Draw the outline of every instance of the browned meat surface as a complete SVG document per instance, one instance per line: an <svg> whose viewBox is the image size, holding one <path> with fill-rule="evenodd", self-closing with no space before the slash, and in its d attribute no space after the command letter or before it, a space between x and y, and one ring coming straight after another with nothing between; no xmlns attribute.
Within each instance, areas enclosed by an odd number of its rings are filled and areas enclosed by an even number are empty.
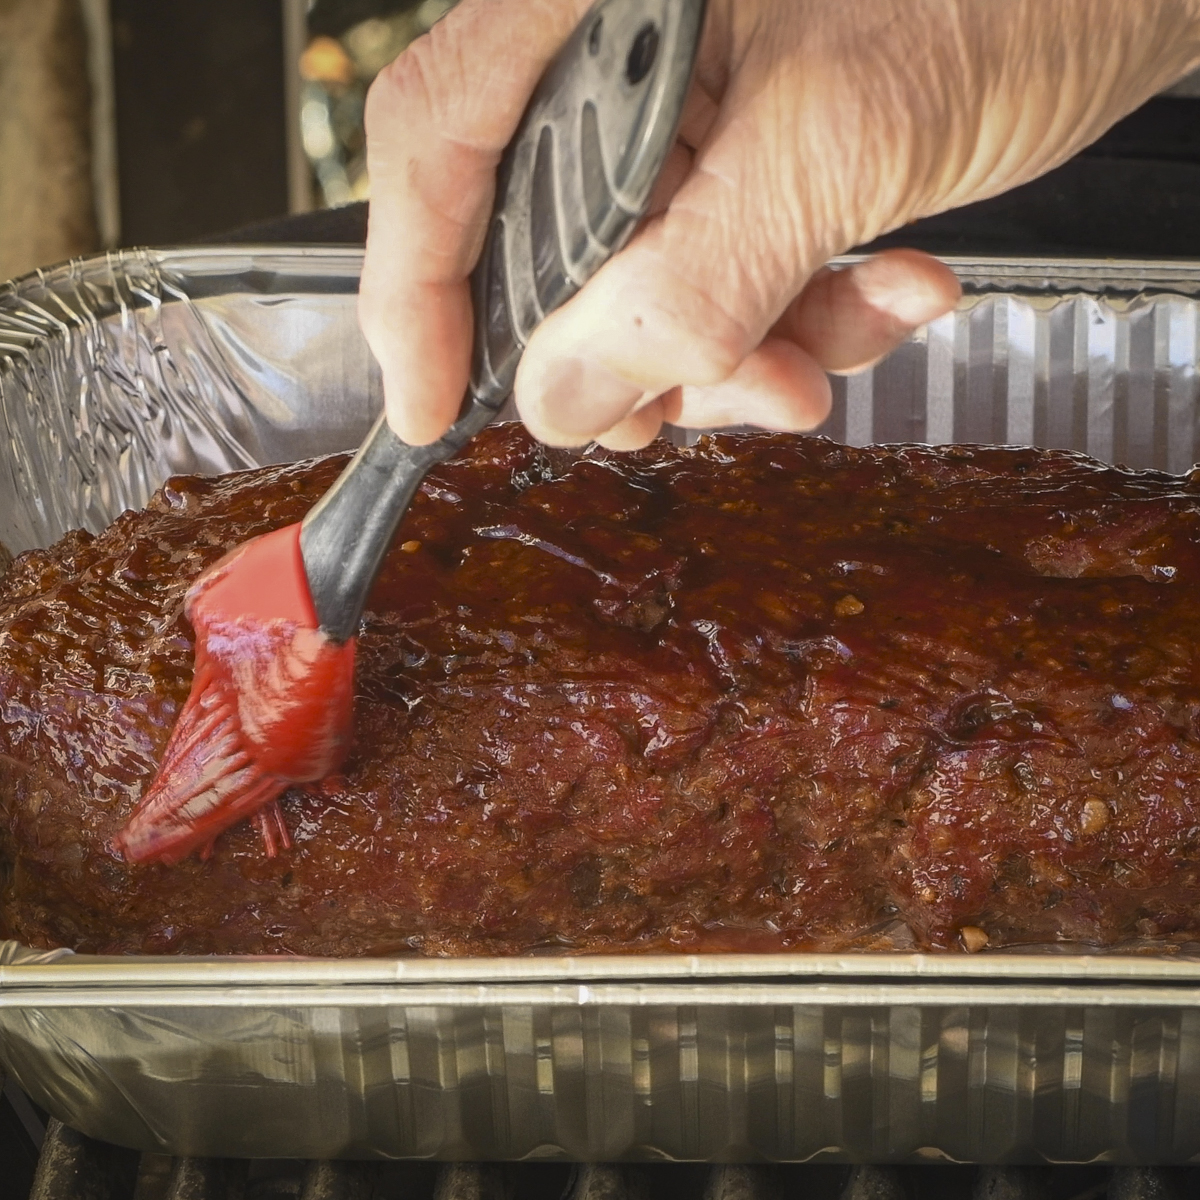
<svg viewBox="0 0 1200 1200"><path fill-rule="evenodd" d="M1200 479L1120 471L1072 454L1003 449L847 448L784 436L718 437L685 452L660 444L632 456L599 456L552 473L520 430L492 430L466 458L437 470L416 502L373 596L361 638L356 747L343 776L282 801L296 846L270 861L249 825L222 835L210 862L130 868L106 848L151 777L189 683L192 647L180 600L195 573L247 536L298 519L339 470L339 460L168 484L145 512L124 515L100 538L79 534L17 561L0 583L0 802L3 806L4 933L28 943L113 952L512 953L547 947L582 950L871 947L907 925L917 945L947 948L1062 938L1101 941L1200 934Z"/></svg>

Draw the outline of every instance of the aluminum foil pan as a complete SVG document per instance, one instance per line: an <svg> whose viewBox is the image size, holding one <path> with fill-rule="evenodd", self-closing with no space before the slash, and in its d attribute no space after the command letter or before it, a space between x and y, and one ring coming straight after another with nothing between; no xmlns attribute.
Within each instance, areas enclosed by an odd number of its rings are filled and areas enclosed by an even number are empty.
<svg viewBox="0 0 1200 1200"><path fill-rule="evenodd" d="M329 249L215 249L123 252L71 263L0 287L0 540L12 553L50 543L72 528L102 529L124 510L142 507L160 484L173 473L215 473L298 459L356 447L383 404L378 372L354 321L361 252Z"/></svg>
<svg viewBox="0 0 1200 1200"><path fill-rule="evenodd" d="M104 959L31 950L0 944L0 1060L39 1104L85 1133L146 1150L190 1155L780 1159L1182 1162L1200 1158L1200 959L1183 948L1130 947L1127 954L1092 955L1072 947L975 955L787 955L423 960ZM0 288L0 541L14 552L49 543L74 526L98 530L176 471L225 471L354 446L381 405L378 379L354 321L359 251L274 247L127 252L67 265ZM1200 457L1196 363L1200 325L1200 266L1142 263L951 261L966 287L963 303L866 374L835 382L835 408L823 432L845 441L988 441L1070 447L1133 466L1183 471Z"/></svg>

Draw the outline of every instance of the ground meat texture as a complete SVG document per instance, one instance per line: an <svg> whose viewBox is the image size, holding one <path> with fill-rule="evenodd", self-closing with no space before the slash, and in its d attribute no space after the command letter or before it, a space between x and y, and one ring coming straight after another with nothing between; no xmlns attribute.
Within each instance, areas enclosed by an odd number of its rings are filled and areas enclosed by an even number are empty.
<svg viewBox="0 0 1200 1200"><path fill-rule="evenodd" d="M1194 938L1200 930L1200 479L1111 469L1078 454L999 448L842 447L823 440L759 434L557 463L515 427L497 427L427 479L372 594L361 632L355 747L342 775L282 799L295 848L269 860L249 824L220 836L211 860L131 868L106 848L148 783L190 683L193 646L181 599L194 576L240 540L300 518L340 470L342 459L168 483L144 512L126 514L99 538L77 533L17 560L0 581L0 777L4 934L35 946L68 945L85 951L495 954L558 951L843 949L898 944L962 951L1032 941Z"/></svg>

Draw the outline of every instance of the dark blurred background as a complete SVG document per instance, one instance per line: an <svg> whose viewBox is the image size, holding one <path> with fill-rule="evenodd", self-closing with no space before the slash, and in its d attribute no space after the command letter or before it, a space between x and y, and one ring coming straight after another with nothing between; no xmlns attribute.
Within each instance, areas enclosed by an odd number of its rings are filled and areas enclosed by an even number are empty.
<svg viewBox="0 0 1200 1200"><path fill-rule="evenodd" d="M43 0L0 0L0 278L102 246L181 243L205 240L362 240L369 187L363 153L362 110L366 87L378 70L451 8L451 0ZM1200 256L1200 79L1191 79L1151 101L1062 168L1005 196L910 226L880 243L917 245L941 253L1163 257Z"/></svg>

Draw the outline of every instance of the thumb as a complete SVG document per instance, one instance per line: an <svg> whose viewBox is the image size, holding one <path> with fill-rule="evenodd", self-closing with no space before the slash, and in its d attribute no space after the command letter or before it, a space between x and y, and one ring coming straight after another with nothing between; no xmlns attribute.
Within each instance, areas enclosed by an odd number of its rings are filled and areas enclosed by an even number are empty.
<svg viewBox="0 0 1200 1200"><path fill-rule="evenodd" d="M705 149L665 213L647 222L629 246L607 263L577 296L545 320L531 338L518 372L514 396L523 419L537 437L551 444L579 445L600 435L629 415L643 400L680 386L709 387L726 381L764 338L813 269L828 256L821 248L797 244L796 221L772 195L771 174L779 168L768 161L760 126L752 112L729 122Z"/></svg>

